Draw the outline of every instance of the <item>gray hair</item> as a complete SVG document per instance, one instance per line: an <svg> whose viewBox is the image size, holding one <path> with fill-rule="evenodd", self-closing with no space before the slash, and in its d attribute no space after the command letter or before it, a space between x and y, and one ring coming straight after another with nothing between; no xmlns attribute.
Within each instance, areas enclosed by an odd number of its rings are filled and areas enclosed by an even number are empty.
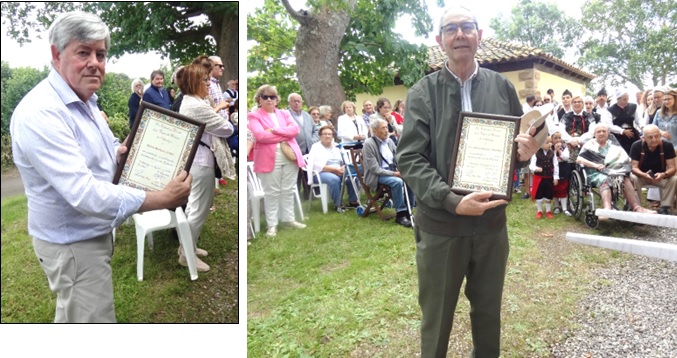
<svg viewBox="0 0 677 358"><path fill-rule="evenodd" d="M472 16L473 22L477 23L477 19L473 12L469 9L463 6L459 5L453 5L444 9L439 21L439 34L442 35L442 28L445 15L446 15L450 12L460 12L467 13ZM479 28L479 25L476 26Z"/></svg>
<svg viewBox="0 0 677 358"><path fill-rule="evenodd" d="M292 96L299 96L302 100L302 96L300 94L293 92L295 93L290 93L287 98L288 102L292 102L291 101Z"/></svg>
<svg viewBox="0 0 677 358"><path fill-rule="evenodd" d="M222 62L222 60L219 56L213 55L208 57L210 61L216 62L214 61Z"/></svg>
<svg viewBox="0 0 677 358"><path fill-rule="evenodd" d="M144 85L143 81L141 79L137 78L131 82L131 88L132 92L135 92L135 87L137 84L141 84L142 86L143 87ZM142 93L143 91L143 89L142 88Z"/></svg>
<svg viewBox="0 0 677 358"><path fill-rule="evenodd" d="M323 105L319 107L319 113L321 118L325 116L328 112L333 112L331 106L327 105Z"/></svg>
<svg viewBox="0 0 677 358"><path fill-rule="evenodd" d="M384 119L379 116L381 115L377 116L370 117L369 125L371 129L372 133L378 128L381 123L387 123Z"/></svg>
<svg viewBox="0 0 677 358"><path fill-rule="evenodd" d="M97 41L104 40L106 51L110 46L110 31L107 25L102 21L100 17L94 14L77 11L62 14L56 18L49 28L49 39L50 45L54 45L59 52L63 52L71 41L79 41L85 43L91 43Z"/></svg>

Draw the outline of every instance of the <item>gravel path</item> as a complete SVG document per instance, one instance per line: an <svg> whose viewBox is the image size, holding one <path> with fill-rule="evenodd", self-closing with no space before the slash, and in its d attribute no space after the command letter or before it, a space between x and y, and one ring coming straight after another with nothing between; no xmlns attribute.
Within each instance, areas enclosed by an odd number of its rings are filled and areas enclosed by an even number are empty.
<svg viewBox="0 0 677 358"><path fill-rule="evenodd" d="M598 279L591 283L590 292L579 304L580 315L576 318L579 327L574 332L568 332L569 338L564 342L553 347L552 352L554 357L576 358L581 357L605 357L642 358L646 357L677 358L677 262L673 262L640 256L634 256L629 260L600 269L597 273ZM677 230L665 228L647 227L637 227L635 239L677 244Z"/></svg>

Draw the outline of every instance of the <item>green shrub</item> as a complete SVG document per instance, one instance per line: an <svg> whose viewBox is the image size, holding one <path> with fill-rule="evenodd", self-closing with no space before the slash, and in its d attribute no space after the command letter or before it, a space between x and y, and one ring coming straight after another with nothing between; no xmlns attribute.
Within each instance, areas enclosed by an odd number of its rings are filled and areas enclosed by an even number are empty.
<svg viewBox="0 0 677 358"><path fill-rule="evenodd" d="M1 162L1 166L3 170L10 167L14 167L12 152L11 141L11 137L7 134L2 134L1 139L0 146Z"/></svg>
<svg viewBox="0 0 677 358"><path fill-rule="evenodd" d="M114 136L118 138L121 142L125 139L130 132L128 117L125 113L115 113L109 116L109 126Z"/></svg>

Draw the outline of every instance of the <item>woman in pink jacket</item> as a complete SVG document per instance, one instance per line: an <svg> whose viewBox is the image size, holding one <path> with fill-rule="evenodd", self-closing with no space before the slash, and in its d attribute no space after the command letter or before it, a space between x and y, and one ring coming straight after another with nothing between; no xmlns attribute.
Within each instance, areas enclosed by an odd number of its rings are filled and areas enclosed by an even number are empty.
<svg viewBox="0 0 677 358"><path fill-rule="evenodd" d="M294 196L293 192L299 168L305 165L300 149L295 139L299 132L299 128L287 111L277 110L278 95L276 87L268 85L262 85L257 91L254 98L260 108L248 114L248 127L255 137L254 150L254 171L258 174L265 193L264 203L267 226L267 236L275 236L277 232L278 217L287 226L300 229L305 228L304 224L296 222L294 218ZM289 144L295 155L295 161L290 160L282 153L282 146Z"/></svg>

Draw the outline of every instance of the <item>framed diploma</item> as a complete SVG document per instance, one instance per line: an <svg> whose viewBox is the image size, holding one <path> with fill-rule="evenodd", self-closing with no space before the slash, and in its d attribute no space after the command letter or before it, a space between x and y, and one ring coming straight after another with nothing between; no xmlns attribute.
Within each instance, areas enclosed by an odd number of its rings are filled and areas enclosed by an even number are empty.
<svg viewBox="0 0 677 358"><path fill-rule="evenodd" d="M466 194L478 191L489 191L493 193L490 199L502 199L511 200L517 146L514 140L520 130L520 117L485 114L481 113L461 112L456 135L456 141L451 153L452 159L449 176L449 184L453 192L460 194Z"/></svg>
<svg viewBox="0 0 677 358"><path fill-rule="evenodd" d="M152 104L141 102L133 127L127 139L128 150L119 163L113 182L114 183L149 191L155 191L163 189L167 184L183 170L189 171L199 144L205 125L190 118Z"/></svg>

